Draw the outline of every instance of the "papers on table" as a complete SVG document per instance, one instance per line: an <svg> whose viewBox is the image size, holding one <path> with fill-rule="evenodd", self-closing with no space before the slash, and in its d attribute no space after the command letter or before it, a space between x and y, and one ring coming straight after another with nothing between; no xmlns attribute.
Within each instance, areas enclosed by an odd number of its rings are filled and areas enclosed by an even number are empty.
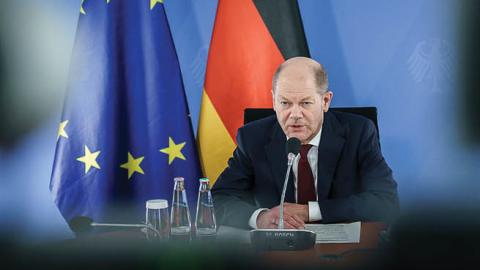
<svg viewBox="0 0 480 270"><path fill-rule="evenodd" d="M360 243L360 236L361 222L353 222L355 223L341 224L306 224L305 229L313 231L316 233L316 243Z"/></svg>

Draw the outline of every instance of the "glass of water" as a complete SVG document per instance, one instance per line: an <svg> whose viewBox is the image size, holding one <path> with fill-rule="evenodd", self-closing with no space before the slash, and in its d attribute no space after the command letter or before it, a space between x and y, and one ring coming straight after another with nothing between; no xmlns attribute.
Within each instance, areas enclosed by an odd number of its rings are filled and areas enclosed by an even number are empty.
<svg viewBox="0 0 480 270"><path fill-rule="evenodd" d="M148 227L146 231L147 239L152 240L168 240L170 233L170 226L168 208L168 201L163 199L155 199L153 200L148 200L146 203L146 223L147 227Z"/></svg>

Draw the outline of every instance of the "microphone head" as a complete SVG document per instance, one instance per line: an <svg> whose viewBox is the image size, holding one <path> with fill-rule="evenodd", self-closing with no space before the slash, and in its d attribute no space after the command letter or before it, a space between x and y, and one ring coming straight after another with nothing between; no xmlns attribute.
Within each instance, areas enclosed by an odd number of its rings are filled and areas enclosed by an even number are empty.
<svg viewBox="0 0 480 270"><path fill-rule="evenodd" d="M294 154L296 156L300 151L301 143L299 139L295 137L293 137L288 139L286 145L286 149L287 155L290 153Z"/></svg>
<svg viewBox="0 0 480 270"><path fill-rule="evenodd" d="M68 224L71 230L76 234L80 234L88 232L92 229L91 223L92 225L93 221L91 218L83 216L79 216L72 218Z"/></svg>

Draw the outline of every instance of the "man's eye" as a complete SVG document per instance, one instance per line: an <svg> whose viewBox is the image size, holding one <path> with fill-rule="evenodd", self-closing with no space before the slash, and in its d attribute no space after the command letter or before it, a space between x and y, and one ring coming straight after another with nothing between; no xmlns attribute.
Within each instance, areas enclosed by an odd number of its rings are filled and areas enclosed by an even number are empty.
<svg viewBox="0 0 480 270"><path fill-rule="evenodd" d="M286 101L280 101L280 104L283 105L288 105L288 102Z"/></svg>

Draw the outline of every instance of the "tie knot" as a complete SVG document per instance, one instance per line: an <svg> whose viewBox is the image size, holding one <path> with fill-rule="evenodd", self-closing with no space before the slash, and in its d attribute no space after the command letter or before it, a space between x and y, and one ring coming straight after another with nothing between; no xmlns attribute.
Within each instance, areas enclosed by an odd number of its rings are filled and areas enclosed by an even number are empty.
<svg viewBox="0 0 480 270"><path fill-rule="evenodd" d="M313 145L309 144L305 144L307 145L301 145L300 152L300 154L302 158L306 158L308 153L308 152Z"/></svg>

